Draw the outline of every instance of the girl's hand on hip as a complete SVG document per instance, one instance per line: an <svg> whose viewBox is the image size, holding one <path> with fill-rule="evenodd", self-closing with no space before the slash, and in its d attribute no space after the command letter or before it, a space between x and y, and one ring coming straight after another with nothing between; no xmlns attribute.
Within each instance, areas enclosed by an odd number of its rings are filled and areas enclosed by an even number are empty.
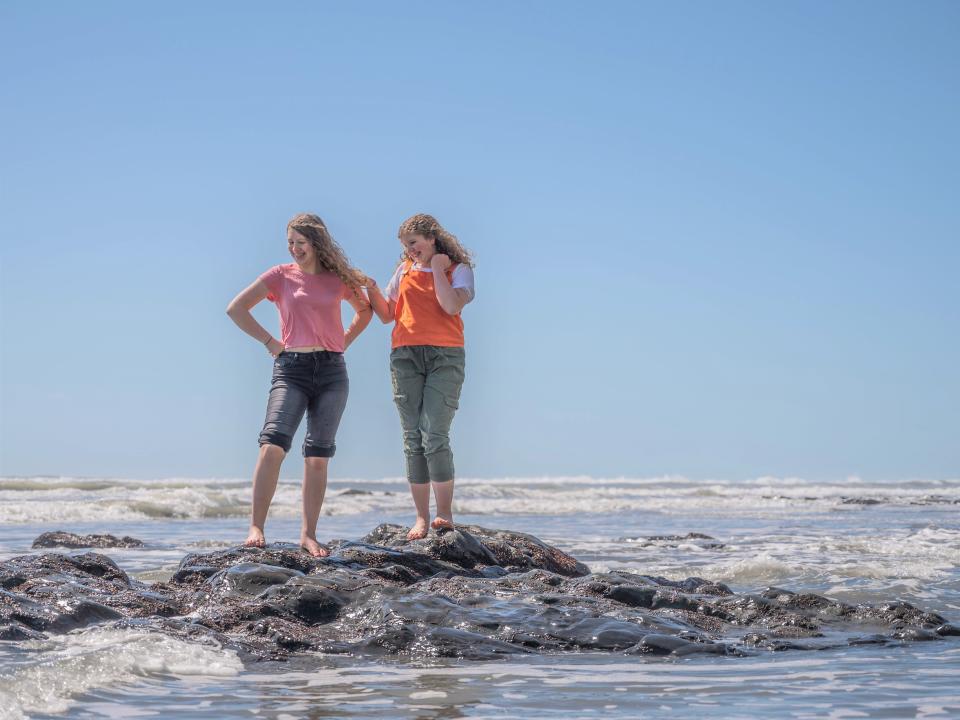
<svg viewBox="0 0 960 720"><path fill-rule="evenodd" d="M430 260L431 268L436 271L444 271L451 266L451 259L445 254L438 254L433 255Z"/></svg>
<svg viewBox="0 0 960 720"><path fill-rule="evenodd" d="M265 346L272 357L276 358L283 352L285 348L283 344L279 341L275 339L271 339L269 343Z"/></svg>

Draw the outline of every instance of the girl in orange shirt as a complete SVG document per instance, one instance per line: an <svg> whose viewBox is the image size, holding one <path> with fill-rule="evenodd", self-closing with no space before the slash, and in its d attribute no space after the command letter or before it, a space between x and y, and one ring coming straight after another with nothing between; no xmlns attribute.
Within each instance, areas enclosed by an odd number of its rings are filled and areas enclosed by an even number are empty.
<svg viewBox="0 0 960 720"><path fill-rule="evenodd" d="M373 310L384 323L393 322L391 360L391 371L394 399L400 415L408 481L418 516L407 537L412 540L426 537L429 527L439 530L453 528L452 504L454 485L454 463L449 441L449 430L458 405L465 367L464 338L461 309L475 297L471 254L430 215L418 214L402 222L398 234L403 250L401 260L384 294L368 279L368 295ZM430 523L429 501L431 485L436 501L436 518Z"/></svg>

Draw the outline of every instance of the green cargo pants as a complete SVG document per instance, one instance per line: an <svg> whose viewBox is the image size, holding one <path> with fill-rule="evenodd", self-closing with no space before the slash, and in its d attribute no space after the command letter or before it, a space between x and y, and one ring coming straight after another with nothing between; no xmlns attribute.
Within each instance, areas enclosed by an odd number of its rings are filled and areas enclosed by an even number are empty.
<svg viewBox="0 0 960 720"><path fill-rule="evenodd" d="M417 484L448 481L454 479L454 464L449 442L449 430L459 403L460 392L465 375L465 355L463 347L405 346L392 349L390 362L394 398L400 415L408 482Z"/></svg>

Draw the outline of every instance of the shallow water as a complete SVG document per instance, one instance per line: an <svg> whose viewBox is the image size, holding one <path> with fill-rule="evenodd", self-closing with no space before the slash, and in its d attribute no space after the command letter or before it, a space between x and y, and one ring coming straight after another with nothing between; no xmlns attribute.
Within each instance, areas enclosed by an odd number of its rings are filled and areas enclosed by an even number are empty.
<svg viewBox="0 0 960 720"><path fill-rule="evenodd" d="M231 650L179 641L146 631L93 628L38 643L0 643L0 717L249 717L252 713L266 717L677 717L703 712L729 717L960 717L960 641L953 639L907 645L869 646L812 652L758 653L746 658L693 656L682 660L592 653L479 663L438 660L427 663L303 655L289 662L243 664ZM880 484L854 480L832 484L768 478L738 483L689 481L684 479L507 478L457 481L458 519L479 525L530 532L578 557L594 571L623 568L679 579L695 575L724 582L740 593L773 585L824 594L850 603L904 600L960 624L960 480ZM244 537L249 498L248 481L175 479L155 481L55 478L0 478L0 558L27 553L35 536L52 529L134 535L148 543L147 548L103 551L130 573L146 582L167 579L185 553L228 547ZM409 501L402 480L340 480L330 483L320 537L358 538L381 522L409 522ZM297 481L282 482L268 523L268 539L294 541L298 536L299 490ZM633 538L702 532L716 539L673 543Z"/></svg>

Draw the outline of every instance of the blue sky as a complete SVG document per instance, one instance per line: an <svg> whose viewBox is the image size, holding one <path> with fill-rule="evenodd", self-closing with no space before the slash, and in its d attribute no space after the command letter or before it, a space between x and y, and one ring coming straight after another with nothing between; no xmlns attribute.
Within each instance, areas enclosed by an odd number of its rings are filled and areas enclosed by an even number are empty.
<svg viewBox="0 0 960 720"><path fill-rule="evenodd" d="M397 225L414 212L431 212L477 254L477 300L465 310L469 375L453 431L458 470L464 476L545 475L844 478L895 479L960 476L960 283L960 5L954 2L260 3L7 2L0 9L3 162L0 192L0 473L145 477L250 475L268 387L271 360L223 314L232 296L285 255L284 224L297 211L320 213L356 265L385 283L398 257ZM382 477L402 474L400 435L388 377L389 329L375 322L348 353L352 390L331 473L337 477ZM267 304L256 315L275 326L275 311ZM294 455L283 475L300 472Z"/></svg>

